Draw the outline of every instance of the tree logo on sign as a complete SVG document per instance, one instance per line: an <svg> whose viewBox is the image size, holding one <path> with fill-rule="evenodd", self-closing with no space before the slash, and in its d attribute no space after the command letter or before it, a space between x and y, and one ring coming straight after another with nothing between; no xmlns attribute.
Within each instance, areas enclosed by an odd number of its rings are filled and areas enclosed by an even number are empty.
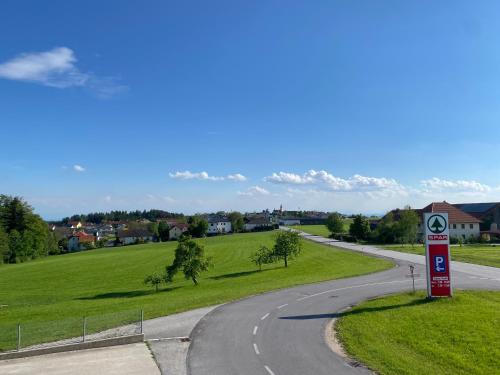
<svg viewBox="0 0 500 375"><path fill-rule="evenodd" d="M441 215L433 215L428 218L427 222L427 226L430 231L435 234L439 234L444 232L446 230L447 224L446 219Z"/></svg>

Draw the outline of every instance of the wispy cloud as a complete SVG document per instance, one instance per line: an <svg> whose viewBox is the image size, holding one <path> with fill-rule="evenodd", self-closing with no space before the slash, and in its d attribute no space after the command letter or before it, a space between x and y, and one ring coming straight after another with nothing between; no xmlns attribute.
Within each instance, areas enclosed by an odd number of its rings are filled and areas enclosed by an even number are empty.
<svg viewBox="0 0 500 375"><path fill-rule="evenodd" d="M244 176L244 175L237 173L235 174L229 175L228 174L227 179L230 180L241 182L247 181L247 177Z"/></svg>
<svg viewBox="0 0 500 375"><path fill-rule="evenodd" d="M245 176L239 173L231 174L227 176L213 176L209 175L206 171L198 172L192 172L187 170L185 171L178 171L174 173L169 173L170 178L181 180L195 180L216 181L220 181L227 180L241 182L248 180Z"/></svg>
<svg viewBox="0 0 500 375"><path fill-rule="evenodd" d="M77 172L85 172L86 170L86 168L80 165L76 164L74 165L73 166L73 170Z"/></svg>
<svg viewBox="0 0 500 375"><path fill-rule="evenodd" d="M460 191L481 192L485 193L491 191L492 187L488 185L478 182L474 180L451 180L441 179L437 177L432 178L427 180L422 180L421 183L425 190L430 191Z"/></svg>
<svg viewBox="0 0 500 375"><path fill-rule="evenodd" d="M5 79L29 82L62 89L72 87L80 87L89 89L99 97L104 98L108 98L127 89L127 87L118 83L116 79L111 77L99 77L89 72L82 72L76 65L77 60L73 50L66 47L56 47L51 50L42 52L26 53L21 54L5 62L0 64L0 77Z"/></svg>
<svg viewBox="0 0 500 375"><path fill-rule="evenodd" d="M270 192L264 188L263 188L259 186L252 186L245 191L243 192L238 192L238 195L243 196L255 197L256 196L263 196L270 195Z"/></svg>

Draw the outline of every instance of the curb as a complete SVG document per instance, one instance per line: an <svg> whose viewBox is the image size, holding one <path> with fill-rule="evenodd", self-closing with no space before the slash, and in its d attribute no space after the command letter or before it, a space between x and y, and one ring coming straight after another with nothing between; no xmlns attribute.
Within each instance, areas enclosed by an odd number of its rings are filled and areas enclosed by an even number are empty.
<svg viewBox="0 0 500 375"><path fill-rule="evenodd" d="M57 353L81 350L98 348L144 342L144 334L136 334L132 335L88 342L84 342L38 349L27 350L0 354L0 361L5 360L29 357Z"/></svg>

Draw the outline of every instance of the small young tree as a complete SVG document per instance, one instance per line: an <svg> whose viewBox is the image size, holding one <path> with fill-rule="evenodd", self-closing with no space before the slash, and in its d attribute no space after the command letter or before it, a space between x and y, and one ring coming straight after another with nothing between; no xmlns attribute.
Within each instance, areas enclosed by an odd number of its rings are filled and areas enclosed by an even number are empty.
<svg viewBox="0 0 500 375"><path fill-rule="evenodd" d="M262 265L264 264L268 264L274 262L274 258L272 249L269 249L269 248L265 246L261 246L257 251L250 256L250 260L257 266L259 267L259 271L263 270L262 269Z"/></svg>
<svg viewBox="0 0 500 375"><path fill-rule="evenodd" d="M342 215L336 212L335 213L331 213L328 217L326 222L326 226L332 235L333 235L344 232L344 228L343 219Z"/></svg>
<svg viewBox="0 0 500 375"><path fill-rule="evenodd" d="M144 282L145 284L155 288L155 291L158 292L159 288L159 287L164 281L164 277L161 275L157 273L154 273L145 277Z"/></svg>
<svg viewBox="0 0 500 375"><path fill-rule="evenodd" d="M195 242L188 236L181 238L178 242L178 246L175 252L175 257L173 263L165 269L167 272L165 278L166 282L171 282L180 268L183 272L186 279L191 279L195 285L198 285L198 279L201 273L201 272L209 270L207 269L212 266L212 259L204 256L204 247Z"/></svg>
<svg viewBox="0 0 500 375"><path fill-rule="evenodd" d="M350 234L357 240L363 240L367 239L370 233L370 228L369 224L367 220L363 215L360 214L355 216L353 221L350 226L349 231Z"/></svg>
<svg viewBox="0 0 500 375"><path fill-rule="evenodd" d="M292 259L299 255L301 250L301 246L300 237L297 232L285 231L281 231L277 235L273 249L273 257L277 260L282 259L286 268L288 265L288 260Z"/></svg>

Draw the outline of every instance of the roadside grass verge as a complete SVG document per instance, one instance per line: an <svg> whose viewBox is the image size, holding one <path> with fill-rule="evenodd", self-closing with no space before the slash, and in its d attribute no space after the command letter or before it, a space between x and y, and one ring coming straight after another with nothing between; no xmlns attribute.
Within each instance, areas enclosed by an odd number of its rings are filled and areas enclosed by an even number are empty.
<svg viewBox="0 0 500 375"><path fill-rule="evenodd" d="M451 260L490 266L495 267L500 267L500 246L476 245L465 245L461 246L450 246L451 256ZM404 246L398 245L386 245L382 247L389 250L391 250L416 254L425 255L425 247L421 245L416 245L412 248L409 244Z"/></svg>
<svg viewBox="0 0 500 375"><path fill-rule="evenodd" d="M151 318L221 303L268 291L297 285L366 274L390 268L394 264L389 261L326 246L303 240L303 253L285 268L279 263L264 266L261 272L249 260L250 255L262 245L272 246L275 232L263 232L212 237L198 240L205 246L207 255L213 257L214 268L202 275L198 287L178 274L170 285L163 286L158 293L143 284L144 277L154 272L162 272L173 260L176 242L147 244L107 249L102 249L45 258L21 264L3 265L0 271L0 350L12 349L15 344L15 324L33 325L29 341L32 344L81 335L81 317L86 316L98 317L106 314L106 329L123 323L120 312L144 309L145 318ZM66 320L68 329L52 330L45 328ZM113 320L114 313L118 317Z"/></svg>
<svg viewBox="0 0 500 375"><path fill-rule="evenodd" d="M347 353L377 373L386 375L413 374L499 374L500 364L500 292L486 291L457 291L454 298L428 301L423 293L411 294L401 294L368 301L343 314L336 326L339 338Z"/></svg>
<svg viewBox="0 0 500 375"><path fill-rule="evenodd" d="M330 232L329 231L325 225L294 225L289 227L291 227L291 228L305 232L309 234L325 237L329 237L330 236Z"/></svg>

